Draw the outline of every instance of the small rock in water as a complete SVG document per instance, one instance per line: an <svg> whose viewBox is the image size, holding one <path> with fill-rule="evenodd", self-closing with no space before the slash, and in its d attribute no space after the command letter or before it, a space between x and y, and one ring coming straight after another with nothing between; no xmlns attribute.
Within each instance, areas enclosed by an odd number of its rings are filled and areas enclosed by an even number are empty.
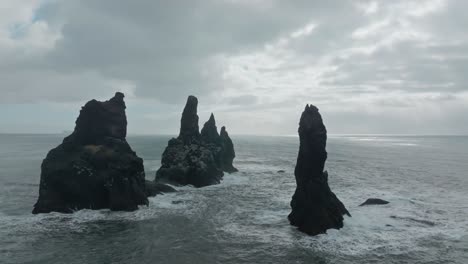
<svg viewBox="0 0 468 264"><path fill-rule="evenodd" d="M278 170L277 173L285 173L285 170Z"/></svg>
<svg viewBox="0 0 468 264"><path fill-rule="evenodd" d="M370 198L368 199L363 203L358 206L373 205L382 205L387 204L390 202L381 199L375 198Z"/></svg>

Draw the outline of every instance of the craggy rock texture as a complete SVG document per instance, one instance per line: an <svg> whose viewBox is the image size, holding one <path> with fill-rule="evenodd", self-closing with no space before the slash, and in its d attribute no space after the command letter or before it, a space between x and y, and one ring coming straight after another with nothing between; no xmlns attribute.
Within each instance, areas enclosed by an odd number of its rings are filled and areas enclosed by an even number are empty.
<svg viewBox="0 0 468 264"><path fill-rule="evenodd" d="M190 144L193 140L197 140L200 137L198 121L199 123L199 118L197 114L198 99L193 96L189 96L181 118L181 126L179 135L178 139L182 141L182 142L186 144Z"/></svg>
<svg viewBox="0 0 468 264"><path fill-rule="evenodd" d="M327 158L326 146L327 132L317 108L312 105L307 105L301 117L299 128L300 146L295 172L297 187L291 202L292 211L288 217L291 224L297 227L301 231L310 235L316 235L324 233L330 228L339 229L343 227L343 215L351 216L343 204L330 189L328 183L328 174L324 169L325 162Z"/></svg>
<svg viewBox="0 0 468 264"><path fill-rule="evenodd" d="M235 153L233 143L227 132L225 127L223 126L221 129L220 135L220 139L223 151L221 155L221 166L223 170L229 173L237 172L238 171L233 165L233 161L235 157Z"/></svg>
<svg viewBox="0 0 468 264"><path fill-rule="evenodd" d="M148 203L145 187L145 178L143 160L137 156L126 141L127 120L126 120L124 96L122 93L116 93L114 97L104 103L92 99L83 107L77 120L74 132L63 140L62 144L50 151L42 163L42 167L38 202L34 206L33 213L47 213L52 211L68 213L81 209L100 209L107 208L126 211L136 210L140 206Z"/></svg>
<svg viewBox="0 0 468 264"><path fill-rule="evenodd" d="M232 142L224 129L221 131L224 136L220 136L217 131L216 123L213 113L210 118L204 125L200 134L199 131L197 109L198 102L197 98L193 96L189 96L181 118L181 128L179 136L170 140L163 154L160 168L157 172L155 181L162 183L169 183L177 185L192 185L196 187L201 187L220 183L223 176L223 171L230 172L238 171L231 165L234 158L234 150ZM229 139L230 145L225 144ZM228 146L229 150L224 146Z"/></svg>
<svg viewBox="0 0 468 264"><path fill-rule="evenodd" d="M390 202L381 199L375 198L370 198L368 199L363 203L359 205L361 206L370 205L382 205L387 204Z"/></svg>
<svg viewBox="0 0 468 264"><path fill-rule="evenodd" d="M201 131L201 136L202 140L208 143L211 143L219 145L220 141L220 136L217 131L217 128L215 119L213 113L212 113L209 119L204 125Z"/></svg>

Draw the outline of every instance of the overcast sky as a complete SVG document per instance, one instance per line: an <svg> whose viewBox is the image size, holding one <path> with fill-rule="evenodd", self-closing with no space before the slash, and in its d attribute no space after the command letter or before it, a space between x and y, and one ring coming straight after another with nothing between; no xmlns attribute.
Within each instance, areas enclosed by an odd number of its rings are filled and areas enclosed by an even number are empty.
<svg viewBox="0 0 468 264"><path fill-rule="evenodd" d="M219 127L225 124L231 134L260 134L283 135L296 134L299 117L306 103L312 103L320 109L329 132L337 134L371 133L410 134L468 134L468 0L323 1L315 0L221 0L159 1L137 0L0 0L0 132L43 133L59 133L65 130L72 130L81 106L92 98L103 100L112 97L115 91L123 91L126 96L129 134L178 134L180 116L187 96L191 94L199 98L200 125L214 112Z"/></svg>

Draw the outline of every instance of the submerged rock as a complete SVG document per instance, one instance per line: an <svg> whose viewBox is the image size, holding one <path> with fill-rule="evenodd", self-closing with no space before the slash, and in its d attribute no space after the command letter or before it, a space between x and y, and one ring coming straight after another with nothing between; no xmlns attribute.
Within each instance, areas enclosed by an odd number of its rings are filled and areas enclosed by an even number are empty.
<svg viewBox="0 0 468 264"><path fill-rule="evenodd" d="M155 196L159 194L169 193L173 192L177 192L177 190L170 186L165 184L159 183L153 182L155 181L150 181L146 180L146 194L148 197Z"/></svg>
<svg viewBox="0 0 468 264"><path fill-rule="evenodd" d="M54 211L68 213L81 209L99 209L108 208L112 210L120 210L127 211L136 210L140 206L148 203L145 191L145 178L143 160L137 156L126 141L127 125L124 97L123 93L116 93L114 97L107 101L101 102L94 100L90 101L81 109L74 132L63 140L62 144L50 151L41 166L41 177L38 202L34 205L33 214L46 213Z"/></svg>
<svg viewBox="0 0 468 264"><path fill-rule="evenodd" d="M201 187L220 183L223 176L223 171L232 172L234 167L232 165L234 150L232 142L228 136L230 143L225 143L227 139L223 135L223 133L228 134L222 128L221 135L218 134L215 119L213 113L203 127L201 133L198 132L197 98L193 96L189 96L181 118L181 128L179 136L170 140L162 156L161 165L160 169L156 172L155 182L169 183L179 185L192 185L196 187ZM230 160L230 167L226 164L229 164L226 160Z"/></svg>
<svg viewBox="0 0 468 264"><path fill-rule="evenodd" d="M426 225L429 226L435 226L436 224L437 223L428 220L418 219L417 219L410 217L403 217L391 215L390 218L404 220L413 222Z"/></svg>
<svg viewBox="0 0 468 264"><path fill-rule="evenodd" d="M288 217L291 225L295 226L301 231L310 235L316 235L324 233L330 228L339 229L343 227L343 215L351 216L343 204L331 190L328 184L328 173L324 169L325 162L327 158L326 146L327 132L318 109L312 105L307 105L301 117L299 128L300 146L295 171L295 175L297 187L291 202L292 211Z"/></svg>
<svg viewBox="0 0 468 264"><path fill-rule="evenodd" d="M382 205L387 204L390 202L381 199L375 198L370 198L368 199L363 203L358 206L373 205Z"/></svg>

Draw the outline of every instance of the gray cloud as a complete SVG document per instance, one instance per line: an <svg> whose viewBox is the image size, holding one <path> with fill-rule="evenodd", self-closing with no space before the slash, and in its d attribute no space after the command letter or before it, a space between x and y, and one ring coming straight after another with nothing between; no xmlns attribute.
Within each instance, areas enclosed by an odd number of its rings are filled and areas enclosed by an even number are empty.
<svg viewBox="0 0 468 264"><path fill-rule="evenodd" d="M368 132L412 126L414 119L427 120L423 114L445 112L444 117L456 117L467 111L468 96L468 38L465 33L468 19L464 13L468 5L465 1L447 0L393 1L363 1L199 0L189 1L59 0L25 1L21 3L10 0L11 9L0 14L0 104L47 102L82 102L92 98L104 99L117 90L124 91L136 111L129 112L137 121L135 130L146 132L145 123L174 116L188 94L200 96L202 113L215 111L232 126L254 115L262 125L250 128L260 133L294 133L296 118L306 103L315 103L328 114L332 128L345 133L352 130L352 122L362 123L369 120ZM454 121L454 131L466 131ZM387 120L391 125L381 125L376 119ZM410 118L404 111L411 111L416 114ZM10 10L30 10L21 14ZM151 108L156 103L167 107ZM290 128L279 123L292 123ZM245 133L244 127L234 132ZM419 130L415 127L402 130Z"/></svg>

